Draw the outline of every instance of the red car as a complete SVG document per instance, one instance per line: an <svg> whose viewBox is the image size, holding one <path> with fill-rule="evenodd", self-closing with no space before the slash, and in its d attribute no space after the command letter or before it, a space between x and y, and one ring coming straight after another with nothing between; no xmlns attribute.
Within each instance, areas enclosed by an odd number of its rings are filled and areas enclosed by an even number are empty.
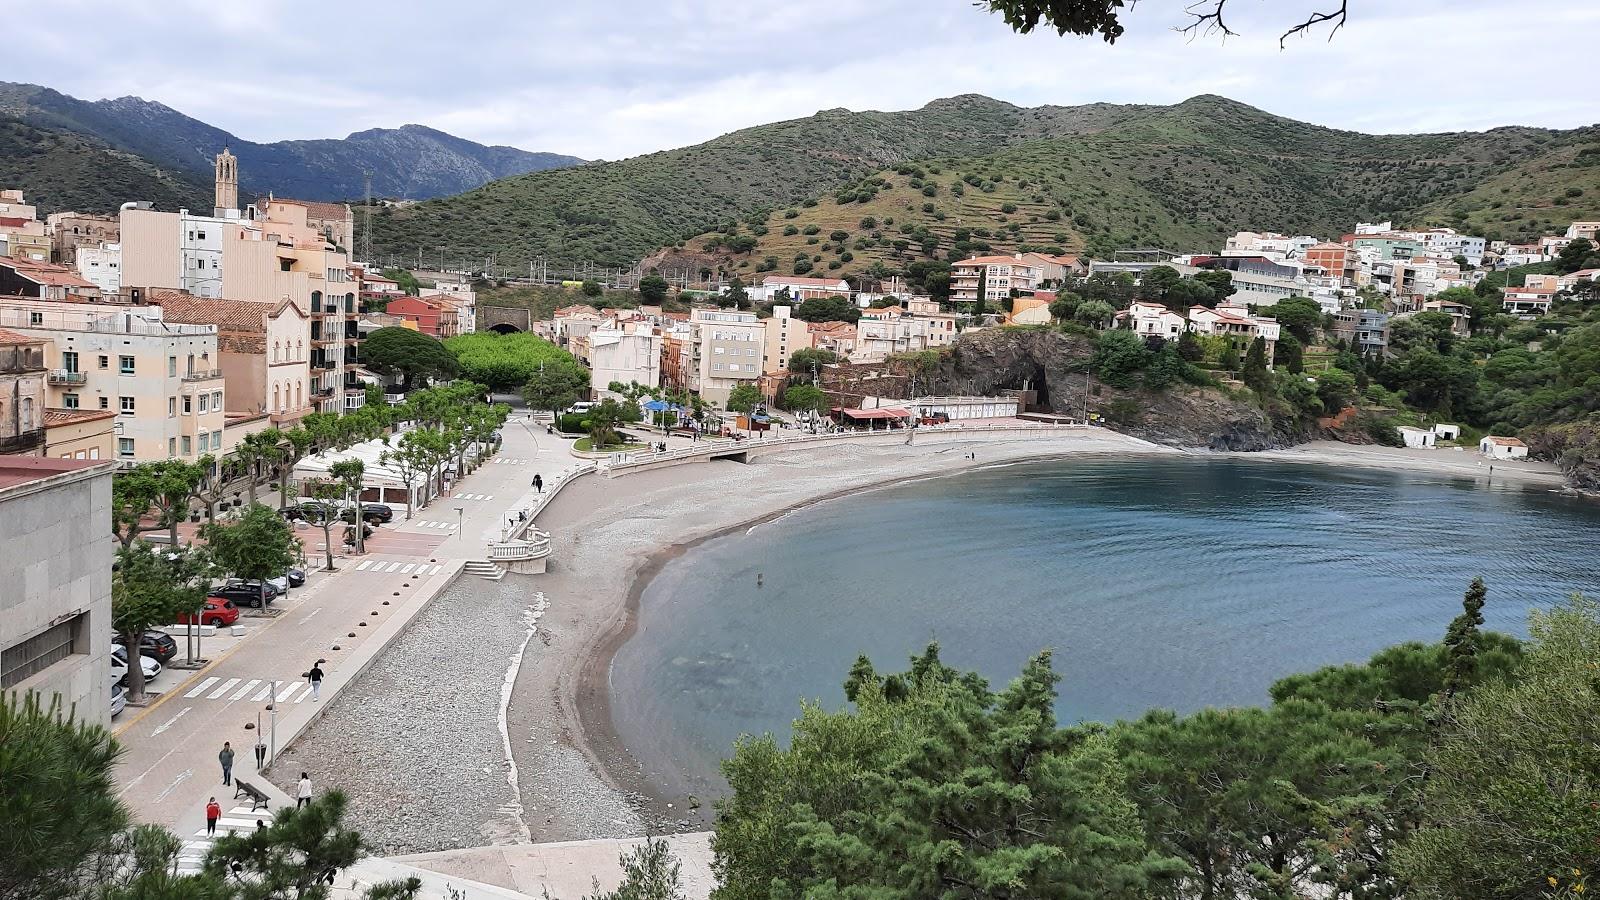
<svg viewBox="0 0 1600 900"><path fill-rule="evenodd" d="M205 625L222 626L232 625L240 617L239 609L227 598L213 596L207 598L204 606L199 616L199 624ZM185 613L178 617L177 623L184 625L189 624L191 620L191 614Z"/></svg>

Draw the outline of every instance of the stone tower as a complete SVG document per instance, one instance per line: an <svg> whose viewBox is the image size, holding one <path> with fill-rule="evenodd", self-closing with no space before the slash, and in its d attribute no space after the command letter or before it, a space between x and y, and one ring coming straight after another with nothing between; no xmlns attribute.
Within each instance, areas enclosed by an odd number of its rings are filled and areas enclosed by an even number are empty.
<svg viewBox="0 0 1600 900"><path fill-rule="evenodd" d="M215 216L222 217L226 215L226 211L239 209L238 202L238 182L237 159L225 148L215 159Z"/></svg>

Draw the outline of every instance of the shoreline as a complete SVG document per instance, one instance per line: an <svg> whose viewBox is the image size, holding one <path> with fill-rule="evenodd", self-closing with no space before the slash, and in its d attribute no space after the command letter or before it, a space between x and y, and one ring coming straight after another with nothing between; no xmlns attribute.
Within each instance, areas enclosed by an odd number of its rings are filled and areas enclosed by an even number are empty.
<svg viewBox="0 0 1600 900"><path fill-rule="evenodd" d="M1177 455L1365 468L1475 480L1488 479L1487 461L1468 451L1411 450L1317 442L1297 448L1253 453L1214 453L1155 446L1110 432L1045 439L954 434L935 444L805 449L763 457L751 463L697 463L610 479L596 477L574 486L554 500L539 520L559 541L550 572L533 585L551 598L551 613L562 610L560 633L572 630L580 639L519 676L508 714L515 726L534 726L523 747L546 740L563 744L582 757L591 774L644 817L636 825L648 833L704 828L713 820L708 797L695 809L685 808L683 797L646 773L623 741L611 718L610 673L614 656L637 632L641 597L665 565L702 543L767 522L813 504L921 479L947 476L994 465L1088 457ZM616 835L586 833L566 811L539 804L525 792L521 800L530 811L550 812L543 823L528 821L533 840L565 840ZM1497 463L1492 481L1511 487L1561 489L1562 478L1552 465L1537 463ZM707 488L738 497L740 487L782 488L709 508L704 502L683 506L683 496ZM593 526L615 530L619 523L637 526L598 554L581 537L561 533ZM518 762L524 782L536 782L546 774L525 752ZM676 534L655 534L676 512L689 527ZM842 456L858 456L859 467L839 467ZM978 460L964 459L966 449L981 448ZM608 574L585 578L597 566L611 568ZM538 705L556 715L536 716ZM963 455L938 459L959 447Z"/></svg>

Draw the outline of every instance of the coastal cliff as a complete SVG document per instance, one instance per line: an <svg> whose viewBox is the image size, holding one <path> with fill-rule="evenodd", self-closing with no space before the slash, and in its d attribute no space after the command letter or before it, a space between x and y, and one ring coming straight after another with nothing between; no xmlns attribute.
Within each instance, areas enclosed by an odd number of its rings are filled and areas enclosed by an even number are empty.
<svg viewBox="0 0 1600 900"><path fill-rule="evenodd" d="M921 393L961 395L992 395L1007 390L1027 389L1036 392L1039 405L1059 414L1080 417L1087 411L1105 416L1118 431L1168 446L1234 451L1278 449L1306 441L1313 435L1297 423L1274 418L1249 399L1218 388L1176 384L1164 390L1120 389L1106 384L1089 373L1095 342L1087 335L1042 328L995 328L962 335L948 352L907 355L891 361L897 373L917 377Z"/></svg>

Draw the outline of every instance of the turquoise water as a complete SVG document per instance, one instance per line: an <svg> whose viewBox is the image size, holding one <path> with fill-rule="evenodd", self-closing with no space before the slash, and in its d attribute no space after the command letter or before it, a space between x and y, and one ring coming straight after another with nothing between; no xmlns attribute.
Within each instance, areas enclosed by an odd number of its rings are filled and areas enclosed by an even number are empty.
<svg viewBox="0 0 1600 900"><path fill-rule="evenodd" d="M1392 642L1440 639L1470 578L1482 573L1489 581L1488 627L1523 634L1527 610L1576 590L1600 594L1600 506L1549 492L1423 475L1217 459L1026 463L903 484L811 506L752 529L706 542L666 565L642 596L638 632L615 656L611 681L614 723L622 739L664 792L717 793L716 763L741 733L786 733L803 697L842 706L841 682L858 653L866 652L882 671L903 669L906 657L936 639L947 662L1003 682L1040 648L1054 648L1063 721L1133 717L1154 706L1189 711L1210 705L1259 704L1276 678L1328 664L1360 660Z"/></svg>

